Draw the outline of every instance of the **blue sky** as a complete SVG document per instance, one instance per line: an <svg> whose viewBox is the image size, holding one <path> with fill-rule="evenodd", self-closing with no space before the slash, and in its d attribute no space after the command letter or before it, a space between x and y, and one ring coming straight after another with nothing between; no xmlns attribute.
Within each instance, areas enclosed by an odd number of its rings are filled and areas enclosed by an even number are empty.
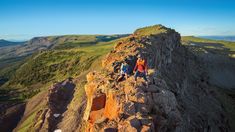
<svg viewBox="0 0 235 132"><path fill-rule="evenodd" d="M161 24L175 29L183 35L235 35L235 1L229 0L0 0L0 39L14 39L16 40L29 39L35 36L62 35L67 34L108 34L131 33L137 28L157 24Z"/></svg>

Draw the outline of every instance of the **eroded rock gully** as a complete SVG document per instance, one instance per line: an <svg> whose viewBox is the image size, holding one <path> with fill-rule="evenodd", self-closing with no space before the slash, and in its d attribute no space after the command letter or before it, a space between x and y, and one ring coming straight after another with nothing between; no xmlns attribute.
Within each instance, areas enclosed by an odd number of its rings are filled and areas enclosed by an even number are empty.
<svg viewBox="0 0 235 132"><path fill-rule="evenodd" d="M64 112L67 110L67 107L73 97L73 96L75 85L70 78L66 80L55 84L49 89L49 91L46 97L45 98L45 106L42 107L41 110L37 111L36 114L36 115L31 126L30 127L30 131L39 131L41 132L48 131L50 132L55 130L59 127L57 127L58 123L60 123L63 117ZM18 129L14 130L17 131L17 130Z"/></svg>
<svg viewBox="0 0 235 132"><path fill-rule="evenodd" d="M134 34L119 41L113 50L107 55L103 61L103 70L96 72L92 72L87 75L87 83L85 87L87 98L87 103L83 118L85 121L84 127L86 131L94 132L97 131L118 131L123 132L132 131L130 132L139 131L145 132L150 131L202 131L231 131L224 115L224 111L220 104L210 92L210 88L206 81L206 76L198 59L194 56L184 47L180 45L180 35L173 30L162 26L157 26L155 30L167 30L157 34L141 35L137 30ZM132 69L136 60L136 54L142 53L147 60L149 68L149 79L150 83L148 89L144 84L142 79L139 79L138 84L135 86L133 76L119 83L116 83L117 72L125 58L129 58L128 59Z"/></svg>

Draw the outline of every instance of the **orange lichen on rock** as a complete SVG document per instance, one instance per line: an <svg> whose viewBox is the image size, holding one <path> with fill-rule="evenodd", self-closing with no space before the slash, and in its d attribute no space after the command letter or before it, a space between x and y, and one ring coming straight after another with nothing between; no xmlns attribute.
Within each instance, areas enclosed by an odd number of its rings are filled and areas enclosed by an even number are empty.
<svg viewBox="0 0 235 132"><path fill-rule="evenodd" d="M118 101L114 92L109 92L108 94L106 103L104 112L104 116L109 119L112 120L118 117L120 110L120 105Z"/></svg>
<svg viewBox="0 0 235 132"><path fill-rule="evenodd" d="M87 125L85 131L86 132L94 132L94 123L88 122L87 121Z"/></svg>
<svg viewBox="0 0 235 132"><path fill-rule="evenodd" d="M85 112L87 112L87 113L86 117L87 115L88 122L86 130L88 132L94 132L94 124L98 122L103 119L104 116L103 116L105 104L106 102L106 96L105 94L101 94L101 95L94 97L91 102L92 102L91 106L88 106L86 110L90 110Z"/></svg>
<svg viewBox="0 0 235 132"><path fill-rule="evenodd" d="M88 82L90 82L94 80L96 73L97 72L92 72L88 73L86 77Z"/></svg>
<svg viewBox="0 0 235 132"><path fill-rule="evenodd" d="M94 82L91 82L86 85L85 86L85 91L88 98L87 99L87 104L86 109L84 114L83 119L87 121L89 117L91 109L93 102L93 97L94 93L98 86L98 84ZM94 78L93 73L91 73L87 75L88 82L94 79L91 78Z"/></svg>
<svg viewBox="0 0 235 132"><path fill-rule="evenodd" d="M102 119L103 115L104 109L102 109L95 111L91 111L90 113L89 122L91 123L95 123L97 120Z"/></svg>

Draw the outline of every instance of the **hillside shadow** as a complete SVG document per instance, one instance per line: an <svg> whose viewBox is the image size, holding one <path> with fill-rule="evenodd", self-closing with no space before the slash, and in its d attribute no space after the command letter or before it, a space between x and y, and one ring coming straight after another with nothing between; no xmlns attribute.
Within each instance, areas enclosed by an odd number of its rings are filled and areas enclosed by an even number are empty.
<svg viewBox="0 0 235 132"><path fill-rule="evenodd" d="M224 44L216 43L202 43L194 42L190 42L188 45L188 47L192 48L196 47L197 48L201 48L205 50L204 55L207 55L209 53L221 55L228 56L226 57L233 59L231 60L235 60L235 58L232 58L231 55L235 54L235 51L231 51L231 49L226 47L225 46Z"/></svg>
<svg viewBox="0 0 235 132"><path fill-rule="evenodd" d="M63 117L62 116L56 117L55 118L54 114L57 114L61 115L67 110L68 106L72 100L74 96L73 93L74 95L76 85L72 82L72 78L70 78L60 83L55 84L49 91L50 91L48 101L48 106L51 111L53 114L53 115L49 117L49 130L51 131L55 130L58 123L62 121Z"/></svg>
<svg viewBox="0 0 235 132"><path fill-rule="evenodd" d="M0 107L0 116L1 114L0 123L0 131L3 132L12 132L13 130L17 125L21 119L24 114L25 109L26 105L25 103L19 103L21 104L17 104L12 106L8 104L1 104ZM2 108L2 107L6 107L7 108ZM3 112L4 111L6 112Z"/></svg>

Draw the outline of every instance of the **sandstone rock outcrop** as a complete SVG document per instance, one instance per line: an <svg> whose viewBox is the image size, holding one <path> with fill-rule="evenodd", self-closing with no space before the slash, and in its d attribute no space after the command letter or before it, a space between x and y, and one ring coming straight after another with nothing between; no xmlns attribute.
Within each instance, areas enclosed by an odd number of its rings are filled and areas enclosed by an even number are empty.
<svg viewBox="0 0 235 132"><path fill-rule="evenodd" d="M122 132L131 131L141 131L145 132L149 131L229 131L229 126L225 117L223 109L218 101L211 95L209 85L199 80L206 80L206 77L200 68L199 61L184 47L180 46L180 34L161 25L156 26L148 27L137 30L134 34L120 40L115 47L105 58L102 62L103 69L98 72L92 72L87 75L88 82L85 87L87 98L87 104L83 118L86 122L84 127L86 131L94 132L97 131L118 131ZM142 54L147 59L149 70L149 85L147 88L140 78L136 86L133 76L119 83L115 83L121 63L125 60L127 60L132 70L134 66L137 54Z"/></svg>

